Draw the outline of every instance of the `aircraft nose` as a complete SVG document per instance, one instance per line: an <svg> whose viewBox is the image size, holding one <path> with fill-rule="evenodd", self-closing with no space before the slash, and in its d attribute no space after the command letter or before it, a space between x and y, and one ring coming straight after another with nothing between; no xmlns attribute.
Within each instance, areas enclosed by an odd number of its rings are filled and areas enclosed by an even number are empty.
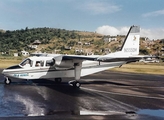
<svg viewBox="0 0 164 120"><path fill-rule="evenodd" d="M6 72L5 68L1 73L4 75L5 75L5 70Z"/></svg>
<svg viewBox="0 0 164 120"><path fill-rule="evenodd" d="M4 74L4 70L0 73Z"/></svg>

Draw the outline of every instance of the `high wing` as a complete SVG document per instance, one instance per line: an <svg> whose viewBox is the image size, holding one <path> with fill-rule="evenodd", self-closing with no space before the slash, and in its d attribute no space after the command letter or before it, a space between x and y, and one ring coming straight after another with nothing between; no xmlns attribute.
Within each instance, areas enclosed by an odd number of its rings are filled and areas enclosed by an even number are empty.
<svg viewBox="0 0 164 120"><path fill-rule="evenodd" d="M62 58L62 60L70 60L74 59L81 60L86 60L97 61L98 56L87 56L79 55L81 56L77 55L64 55Z"/></svg>
<svg viewBox="0 0 164 120"><path fill-rule="evenodd" d="M127 61L129 63L130 62L134 62L139 60L145 57L143 56L128 56L130 57L126 56L122 56L114 57L110 57L96 56L85 56L71 55L64 55L63 57L62 55L62 60L79 60L83 61L86 60L95 61L108 62L112 62L123 61Z"/></svg>

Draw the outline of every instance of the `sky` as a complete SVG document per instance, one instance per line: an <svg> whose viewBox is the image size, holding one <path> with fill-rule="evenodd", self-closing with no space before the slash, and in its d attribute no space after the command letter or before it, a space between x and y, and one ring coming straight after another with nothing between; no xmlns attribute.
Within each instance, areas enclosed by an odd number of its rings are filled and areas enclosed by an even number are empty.
<svg viewBox="0 0 164 120"><path fill-rule="evenodd" d="M129 28L133 25L139 25L141 28L141 37L147 37L152 40L153 39L164 39L164 0L0 0L0 29L7 30L14 30L25 29L26 27L31 28L45 27L66 29L67 30L74 30L95 32L100 33L104 35L113 35L111 36L119 35L123 35L127 34Z"/></svg>

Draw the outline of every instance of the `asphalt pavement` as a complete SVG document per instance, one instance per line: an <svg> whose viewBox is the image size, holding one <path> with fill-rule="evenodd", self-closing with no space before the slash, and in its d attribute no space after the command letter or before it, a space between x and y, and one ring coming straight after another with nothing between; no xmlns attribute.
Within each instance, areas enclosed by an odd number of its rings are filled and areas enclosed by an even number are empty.
<svg viewBox="0 0 164 120"><path fill-rule="evenodd" d="M122 119L130 119L143 120L147 119L152 120L157 119L161 120L164 119L164 75L149 75L141 74L127 73L111 72L110 70L84 77L82 77L80 81L82 85L80 89L76 89L69 85L68 81L74 79L68 78L64 78L62 84L57 84L52 80L32 80L28 81L15 79L12 79L12 83L9 85L4 85L4 78L2 74L0 74L0 119L8 119L17 120L21 119L30 120L37 119L41 120L62 119Z"/></svg>

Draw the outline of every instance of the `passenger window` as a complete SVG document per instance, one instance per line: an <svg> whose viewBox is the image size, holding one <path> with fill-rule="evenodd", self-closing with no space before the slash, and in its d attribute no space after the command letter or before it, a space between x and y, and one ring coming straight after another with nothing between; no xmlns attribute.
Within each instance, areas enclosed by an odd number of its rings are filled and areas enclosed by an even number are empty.
<svg viewBox="0 0 164 120"><path fill-rule="evenodd" d="M36 61L35 67L43 67L44 65L44 61Z"/></svg>
<svg viewBox="0 0 164 120"><path fill-rule="evenodd" d="M40 67L41 66L40 61L36 61L35 67Z"/></svg>

